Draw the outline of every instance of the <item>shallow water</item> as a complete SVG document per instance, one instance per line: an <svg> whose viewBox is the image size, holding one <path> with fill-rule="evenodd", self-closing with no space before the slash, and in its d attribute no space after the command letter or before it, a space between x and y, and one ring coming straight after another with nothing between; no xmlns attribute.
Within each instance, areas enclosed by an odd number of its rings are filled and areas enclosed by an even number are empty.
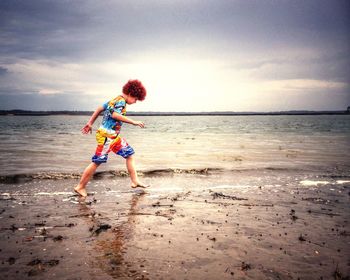
<svg viewBox="0 0 350 280"><path fill-rule="evenodd" d="M122 135L136 151L137 166L139 170L152 170L168 168L179 168L184 170L206 168L217 168L233 170L252 169L275 169L322 170L332 173L341 174L350 169L350 161L348 156L350 151L350 115L322 115L320 116L162 116L132 117L146 122L146 128L142 129L125 124L122 129ZM82 135L80 130L90 116L67 116L0 116L0 168L0 175L29 174L44 172L79 173L85 168L94 152L96 146L94 135ZM100 171L125 169L124 160L117 156L111 155L108 163L100 167ZM99 126L100 117L95 124L94 131Z"/></svg>

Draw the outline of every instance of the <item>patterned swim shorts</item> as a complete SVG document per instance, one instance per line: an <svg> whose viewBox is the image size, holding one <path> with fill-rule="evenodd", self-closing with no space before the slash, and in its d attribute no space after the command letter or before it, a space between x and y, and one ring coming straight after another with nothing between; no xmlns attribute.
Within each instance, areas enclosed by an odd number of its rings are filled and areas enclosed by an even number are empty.
<svg viewBox="0 0 350 280"><path fill-rule="evenodd" d="M96 133L97 147L95 153L95 154L92 158L92 162L98 164L102 163L106 163L108 159L108 155L111 151L123 157L123 158L127 158L135 153L133 148L127 143L125 139L119 136L119 135L115 138L106 137L103 132L97 131Z"/></svg>

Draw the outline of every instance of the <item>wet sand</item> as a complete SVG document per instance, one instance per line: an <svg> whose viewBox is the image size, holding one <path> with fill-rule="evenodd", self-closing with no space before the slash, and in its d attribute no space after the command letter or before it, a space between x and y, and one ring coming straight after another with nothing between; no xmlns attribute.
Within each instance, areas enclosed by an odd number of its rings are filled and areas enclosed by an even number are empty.
<svg viewBox="0 0 350 280"><path fill-rule="evenodd" d="M191 172L176 174L149 173L142 181L152 184L146 193L130 190L128 177L97 176L88 187L89 196L85 199L78 198L71 190L77 179L37 179L21 182L0 184L0 255L0 279L228 279L350 279L350 238L349 211L350 183L348 178L282 171L267 170L259 173L253 171L245 172Z"/></svg>

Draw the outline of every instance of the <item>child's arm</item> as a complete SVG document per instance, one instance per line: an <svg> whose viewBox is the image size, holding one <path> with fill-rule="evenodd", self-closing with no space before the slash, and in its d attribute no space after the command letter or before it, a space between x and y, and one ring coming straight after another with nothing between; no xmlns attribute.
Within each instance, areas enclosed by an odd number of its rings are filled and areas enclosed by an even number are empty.
<svg viewBox="0 0 350 280"><path fill-rule="evenodd" d="M92 131L92 126L95 121L98 117L101 112L105 110L104 109L102 106L99 106L94 112L89 120L86 124L82 129L82 133L84 134L91 133Z"/></svg>
<svg viewBox="0 0 350 280"><path fill-rule="evenodd" d="M122 115L115 112L113 112L112 117L113 119L127 123L144 128L145 126L145 124L144 123L140 121L136 121Z"/></svg>

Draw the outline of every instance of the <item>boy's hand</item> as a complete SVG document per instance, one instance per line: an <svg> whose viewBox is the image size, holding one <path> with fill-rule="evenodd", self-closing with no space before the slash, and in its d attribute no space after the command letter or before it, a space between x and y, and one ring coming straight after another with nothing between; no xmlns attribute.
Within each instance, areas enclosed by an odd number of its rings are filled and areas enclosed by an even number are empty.
<svg viewBox="0 0 350 280"><path fill-rule="evenodd" d="M83 134L88 134L90 132L91 135L92 131L92 126L90 124L86 124L81 130Z"/></svg>
<svg viewBox="0 0 350 280"><path fill-rule="evenodd" d="M146 127L144 126L146 125L142 122L140 121L134 121L133 125L138 126L142 128Z"/></svg>

